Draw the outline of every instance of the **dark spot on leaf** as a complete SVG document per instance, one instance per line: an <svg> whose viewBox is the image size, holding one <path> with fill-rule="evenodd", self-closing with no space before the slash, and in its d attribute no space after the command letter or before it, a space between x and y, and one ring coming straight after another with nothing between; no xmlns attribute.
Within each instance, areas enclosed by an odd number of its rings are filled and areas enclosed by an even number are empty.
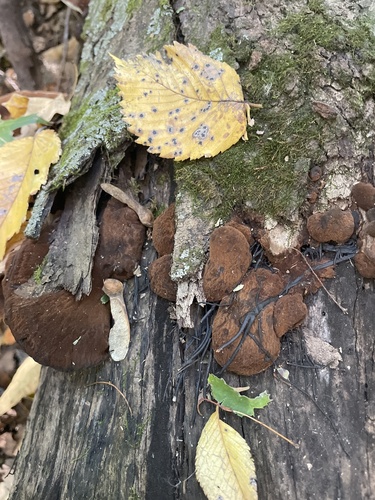
<svg viewBox="0 0 375 500"><path fill-rule="evenodd" d="M186 104L190 101L188 99L184 99L184 103Z"/></svg>
<svg viewBox="0 0 375 500"><path fill-rule="evenodd" d="M174 133L174 127L170 126L168 126L167 129L168 133Z"/></svg>
<svg viewBox="0 0 375 500"><path fill-rule="evenodd" d="M171 142L172 142L173 145L177 145L177 139L175 138L173 138Z"/></svg>
<svg viewBox="0 0 375 500"><path fill-rule="evenodd" d="M157 135L158 132L156 130L152 130L152 133L154 136Z"/></svg>
<svg viewBox="0 0 375 500"><path fill-rule="evenodd" d="M148 143L152 143L153 139L152 137L148 137Z"/></svg>
<svg viewBox="0 0 375 500"><path fill-rule="evenodd" d="M156 107L152 107L154 108L151 108L152 112L156 113L158 111Z"/></svg>
<svg viewBox="0 0 375 500"><path fill-rule="evenodd" d="M144 92L143 94L146 98L148 96L148 92Z"/></svg>
<svg viewBox="0 0 375 500"><path fill-rule="evenodd" d="M175 111L175 113L179 113L181 111L180 108L176 108Z"/></svg>
<svg viewBox="0 0 375 500"><path fill-rule="evenodd" d="M183 127L179 129L179 132L182 133L185 131L185 128Z"/></svg>
<svg viewBox="0 0 375 500"><path fill-rule="evenodd" d="M144 116L144 113L140 113L139 116L139 118L144 118L145 114Z"/></svg>

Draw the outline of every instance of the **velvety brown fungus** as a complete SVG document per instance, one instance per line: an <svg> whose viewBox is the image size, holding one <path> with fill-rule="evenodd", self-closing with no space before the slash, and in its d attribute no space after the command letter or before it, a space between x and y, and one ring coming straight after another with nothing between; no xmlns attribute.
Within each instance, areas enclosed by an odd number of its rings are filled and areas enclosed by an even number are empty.
<svg viewBox="0 0 375 500"><path fill-rule="evenodd" d="M175 204L173 203L159 216L158 216L154 222L152 235L154 247L158 253L159 257L169 254L173 252L174 243L175 227Z"/></svg>
<svg viewBox="0 0 375 500"><path fill-rule="evenodd" d="M355 228L354 219L350 210L342 210L338 208L333 208L323 213L317 213L310 216L307 221L307 228L311 237L318 242L326 242L333 241L337 243L343 243L351 237Z"/></svg>
<svg viewBox="0 0 375 500"><path fill-rule="evenodd" d="M359 207L366 211L371 209L371 208L375 207L375 188L372 184L361 182L359 182L353 186L351 193L354 200Z"/></svg>
<svg viewBox="0 0 375 500"><path fill-rule="evenodd" d="M209 258L204 270L203 279L203 288L207 301L220 301L225 294L229 293L240 283L251 263L251 254L248 241L245 236L238 230L230 226L224 226L214 230L210 238L210 243Z"/></svg>
<svg viewBox="0 0 375 500"><path fill-rule="evenodd" d="M168 254L170 255L165 255L157 259L150 264L148 271L150 282L150 286L152 291L157 295L163 298L174 302L176 301L177 287L177 283L171 280L170 274L172 263L172 255Z"/></svg>

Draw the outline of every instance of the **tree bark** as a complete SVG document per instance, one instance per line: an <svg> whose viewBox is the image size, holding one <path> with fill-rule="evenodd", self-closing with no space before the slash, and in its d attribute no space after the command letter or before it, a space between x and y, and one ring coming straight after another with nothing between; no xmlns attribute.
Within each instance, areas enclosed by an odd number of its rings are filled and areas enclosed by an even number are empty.
<svg viewBox="0 0 375 500"><path fill-rule="evenodd" d="M33 404L26 434L16 465L14 489L11 498L19 500L32 498L203 499L204 495L195 477L195 450L201 431L212 409L202 404L203 418L196 413L198 365L191 366L179 380L178 371L187 356L186 345L194 341L195 329L181 330L170 316L170 304L149 292L146 267L156 257L152 244L148 240L141 259L142 278L126 281L126 300L133 320L130 349L126 359L119 363L108 361L98 367L72 373L43 368L41 383ZM107 83L112 64L107 55L108 51L123 58L158 49L178 36L207 52L218 53L244 71L252 65L264 78L263 96L256 92L268 109L259 117L260 125L266 126L271 116L284 106L285 121L288 125L306 103L335 100L339 117L335 123L325 121L318 139L305 138L315 162L325 169L327 186L332 190L332 179L343 184L336 199L344 200L343 189L359 178L373 179L373 154L370 136L366 137L366 128L374 117L373 99L368 92L357 107L352 103L369 83L352 54L338 52L325 41L314 38L313 45L322 43L317 54L322 73L309 80L304 98L297 92L317 68L300 67L287 83L285 79L298 55L291 39L282 44L283 35L275 33L281 22L302 11L314 21L325 18L337 21L361 14L358 2L293 2L217 2L176 1L172 7L156 2L115 2L110 11L103 0L92 0L86 28L86 39L75 107L113 86L113 80ZM254 422L232 416L224 417L250 444L255 459L259 499L341 498L372 498L375 490L374 394L373 281L361 278L350 262L337 265L337 277L326 284L329 294L323 289L308 299L309 315L304 326L339 350L343 360L337 369L316 366L309 359L300 330L285 335L277 365L288 367L289 381L282 380L273 369L249 378L225 374L226 381L233 386L250 386L252 396L267 389L273 402L259 414L260 420L299 444L298 450ZM114 143L103 133L99 139L86 136L79 121L66 136L66 148L73 142L77 148L73 156L65 157L59 167L70 183L91 167L95 152L110 160L111 169L130 154L129 139L114 130ZM175 197L175 165L150 157L150 165L142 185L144 197L155 199L159 205L168 205ZM275 82L271 57L274 53L289 60L282 82ZM84 262L75 261L76 272L69 274L69 289L75 289L71 281L76 276L87 275L90 260L87 255ZM46 190L40 197L34 224L39 227L50 196ZM322 203L334 197L325 188L320 191ZM339 74L350 80L347 85L337 83ZM332 296L349 311L345 315L333 300ZM64 175L54 170L55 185ZM327 67L331 73L330 86L325 82ZM301 27L288 23L292 35ZM109 121L98 125L104 129L115 125ZM212 207L203 200L202 206L208 214ZM177 181L178 192L188 196ZM106 381L123 391L121 395ZM344 95L354 98L351 102L345 101ZM64 162L72 169L66 173ZM238 49L248 44L244 53ZM196 327L200 325L196 310ZM218 42L215 33L223 36Z"/></svg>

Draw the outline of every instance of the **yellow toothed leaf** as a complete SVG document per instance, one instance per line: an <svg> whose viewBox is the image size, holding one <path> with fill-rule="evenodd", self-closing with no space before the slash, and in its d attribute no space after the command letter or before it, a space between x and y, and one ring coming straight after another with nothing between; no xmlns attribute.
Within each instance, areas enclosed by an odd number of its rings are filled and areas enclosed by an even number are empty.
<svg viewBox="0 0 375 500"><path fill-rule="evenodd" d="M219 419L218 408L205 425L198 443L195 462L196 468L196 476L204 492L209 500L257 500L255 467L251 456L249 447L244 439L229 425Z"/></svg>
<svg viewBox="0 0 375 500"><path fill-rule="evenodd" d="M9 142L0 147L0 260L3 259L6 243L19 229L25 218L28 206L29 196L36 193L42 184L46 182L50 165L58 160L61 150L60 139L53 130L44 130L32 137L27 137Z"/></svg>
<svg viewBox="0 0 375 500"><path fill-rule="evenodd" d="M216 61L205 55L190 43L187 47L175 41L173 45L164 46L168 58L164 59L160 53L138 56L132 60L124 61L114 57L124 116L129 131L138 136L137 143L148 146L148 151L166 158L174 158L179 161L214 156L235 144L242 137L247 140L246 128L248 119L249 106L244 100L239 76L228 64Z"/></svg>

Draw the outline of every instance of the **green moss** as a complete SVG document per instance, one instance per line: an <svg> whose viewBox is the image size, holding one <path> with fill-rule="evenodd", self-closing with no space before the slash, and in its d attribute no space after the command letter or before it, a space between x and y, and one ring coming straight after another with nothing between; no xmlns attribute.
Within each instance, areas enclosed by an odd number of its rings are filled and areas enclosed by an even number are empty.
<svg viewBox="0 0 375 500"><path fill-rule="evenodd" d="M42 284L43 270L47 260L46 256L41 263L37 267L34 271L33 276L34 281L37 285L41 285Z"/></svg>
<svg viewBox="0 0 375 500"><path fill-rule="evenodd" d="M158 6L153 13L147 31L146 45L148 52L153 52L160 49L163 45L170 43L173 40L174 36L173 10L168 1L163 0L159 0Z"/></svg>
<svg viewBox="0 0 375 500"><path fill-rule="evenodd" d="M195 197L209 202L219 198L220 202L215 216L226 218L236 208L246 205L261 213L275 216L288 215L303 202L306 194L306 176L312 160L309 146L314 138L318 139L320 129L315 117L303 108L295 113L292 121L285 121L282 116L273 115L269 110L262 110L257 116L257 122L263 121L267 128L261 136L251 130L248 142L241 141L225 152L212 159L208 159L176 165L176 176L178 184L182 183Z"/></svg>
<svg viewBox="0 0 375 500"><path fill-rule="evenodd" d="M128 496L128 500L140 500L141 497L139 495L135 488L136 487L132 487L129 491Z"/></svg>
<svg viewBox="0 0 375 500"><path fill-rule="evenodd" d="M280 40L278 50L271 54L264 54L254 70L248 71L246 62L239 71L245 96L249 101L263 104L263 109L254 112L256 130L248 130L249 142L241 141L227 151L214 158L176 164L176 179L179 185L193 194L196 200L215 201L219 207L216 214L226 219L235 207L249 206L260 213L275 216L288 217L301 206L305 198L307 187L307 173L312 164L320 164L324 158L323 142L341 134L340 130L321 118L311 108L312 93L329 66L322 56L322 48L331 52L348 54L359 67L368 66L364 81L358 89L352 75L348 75L338 64L334 78L346 89L344 93L352 110L360 114L367 94L375 91L375 72L373 65L375 54L375 40L369 20L364 18L351 21L336 19L326 12L323 2L314 0L299 12L288 15L272 32L272 37ZM223 31L216 29L212 38L217 47L235 47ZM239 60L245 61L247 52L241 48L231 53Z"/></svg>
<svg viewBox="0 0 375 500"><path fill-rule="evenodd" d="M117 89L104 89L96 92L92 95L87 97L80 103L73 99L72 110L65 118L61 133L63 144L63 151L60 161L52 169L52 188L55 189L65 184L70 179L78 175L85 164L91 157L93 151L99 147L105 147L109 153L114 152L119 145L129 136L126 130L126 125L121 114L119 104L120 100Z"/></svg>
<svg viewBox="0 0 375 500"><path fill-rule="evenodd" d="M239 67L235 57L232 47L235 42L235 39L233 35L231 36L226 33L223 26L219 25L213 31L210 36L210 40L206 46L202 48L203 52L207 54L214 59L223 62L227 63L233 67Z"/></svg>
<svg viewBox="0 0 375 500"><path fill-rule="evenodd" d="M132 17L134 12L140 8L142 4L142 0L128 0L126 11L130 19Z"/></svg>

